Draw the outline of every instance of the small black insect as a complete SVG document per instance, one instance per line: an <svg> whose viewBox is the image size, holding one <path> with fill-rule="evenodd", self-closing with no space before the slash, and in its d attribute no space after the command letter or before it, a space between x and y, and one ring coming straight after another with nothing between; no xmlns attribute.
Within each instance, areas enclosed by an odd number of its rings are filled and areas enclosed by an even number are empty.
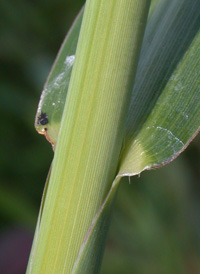
<svg viewBox="0 0 200 274"><path fill-rule="evenodd" d="M37 123L37 124L44 125L48 124L49 120L48 122L48 117L46 113L41 112L41 113L38 118Z"/></svg>

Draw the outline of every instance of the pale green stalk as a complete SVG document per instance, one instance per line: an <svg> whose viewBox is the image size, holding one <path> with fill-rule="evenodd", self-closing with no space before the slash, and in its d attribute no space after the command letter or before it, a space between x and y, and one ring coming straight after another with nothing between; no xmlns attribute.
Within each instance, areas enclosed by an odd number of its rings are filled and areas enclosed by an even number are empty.
<svg viewBox="0 0 200 274"><path fill-rule="evenodd" d="M140 49L149 6L149 0L88 0L86 4L83 21L67 98L55 152L51 174L35 249L30 258L28 273L70 273L77 257L83 240L117 173L118 162L123 140L125 123Z"/></svg>

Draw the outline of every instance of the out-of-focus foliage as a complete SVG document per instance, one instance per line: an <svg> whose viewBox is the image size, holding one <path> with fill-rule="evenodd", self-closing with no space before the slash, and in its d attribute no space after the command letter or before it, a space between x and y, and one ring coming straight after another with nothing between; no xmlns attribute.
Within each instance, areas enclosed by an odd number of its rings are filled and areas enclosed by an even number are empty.
<svg viewBox="0 0 200 274"><path fill-rule="evenodd" d="M1 61L0 80L1 147L0 172L0 245L0 273L18 273L16 269L5 269L5 259L1 255L3 253L11 265L19 250L13 246L24 246L23 252L20 250L22 263L20 267L25 270L27 257L36 221L45 180L53 154L51 147L44 138L38 135L34 128L34 118L43 85L63 39L73 20L83 4L84 0L50 1L34 1L28 0L10 1L2 0L0 6L0 57ZM142 174L140 178L133 178L130 185L126 180L121 185L113 218L106 252L104 258L102 273L200 273L200 224L199 220L200 198L200 189L199 185L200 177L200 138L197 138L187 151L173 163L159 170Z"/></svg>

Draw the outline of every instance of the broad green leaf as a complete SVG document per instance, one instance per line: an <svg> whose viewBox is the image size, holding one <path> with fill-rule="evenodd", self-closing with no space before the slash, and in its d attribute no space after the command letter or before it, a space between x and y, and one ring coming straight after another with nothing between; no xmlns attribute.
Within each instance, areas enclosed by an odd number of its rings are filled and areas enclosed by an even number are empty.
<svg viewBox="0 0 200 274"><path fill-rule="evenodd" d="M69 84L73 65L75 58L75 53L76 49L81 26L83 14L83 7L72 26L61 47L44 87L40 100L35 120L35 125L36 129L40 134L44 134L49 142L54 146L56 143L60 126L62 116L67 94ZM154 0L151 4L149 15L150 16L159 2L159 0ZM157 23L162 15L162 13L158 13L157 16L154 16L154 24L158 24Z"/></svg>
<svg viewBox="0 0 200 274"><path fill-rule="evenodd" d="M83 7L72 26L61 47L44 87L40 100L38 108L36 115L35 124L36 129L40 134L44 134L49 142L54 146L56 144L65 102L66 100L67 93L73 65L75 57L75 53L76 49L81 26L83 14ZM151 4L149 15L150 16L159 2L159 0L154 0ZM159 17L163 14L159 13L154 17L155 25L159 21Z"/></svg>
<svg viewBox="0 0 200 274"><path fill-rule="evenodd" d="M157 5L158 4L162 1L158 0L151 0L151 3L148 16L150 19L150 17L155 9ZM170 0L168 1L172 1L174 0Z"/></svg>
<svg viewBox="0 0 200 274"><path fill-rule="evenodd" d="M143 170L161 166L171 161L180 154L199 131L200 119L200 35L199 31L200 27L200 7L199 0L164 0L158 1L154 0L152 4L144 39L143 46L139 63L126 127L127 129L121 156L121 161L119 167L119 172L105 200L93 221L81 248L73 269L73 273L86 273L88 269L92 274L101 260L103 241L105 237L114 198L121 178L125 176L129 176L140 174ZM63 108L60 108L59 115L55 115L52 107L54 102L58 102L59 98L48 96L48 115L49 123L48 127L41 127L39 131L47 131L47 137L52 143L56 143ZM60 75L65 71L65 67L62 63L52 78L55 84L56 76ZM76 43L77 43L81 19L73 31ZM41 112L46 113L44 108L45 104L42 99L36 119L36 123ZM63 52L64 45L59 56L63 54L61 60L75 54L67 51ZM67 76L70 79L71 68L69 68ZM67 94L63 93L63 105ZM50 83L51 74L46 84ZM53 90L51 85L50 85L49 91ZM63 78L60 83L64 85Z"/></svg>
<svg viewBox="0 0 200 274"><path fill-rule="evenodd" d="M77 45L83 14L83 7L71 28L63 43L46 82L40 100L35 120L35 125L36 129L40 134L44 134L49 142L53 145L56 143L59 130L65 102L73 65L75 57L75 53Z"/></svg>
<svg viewBox="0 0 200 274"><path fill-rule="evenodd" d="M170 3L167 1L161 1L149 19L145 34L144 41L133 93L132 102L127 123L127 134L125 140L119 172L103 204L93 222L81 249L72 273L81 273L93 253L97 251L100 244L106 223L108 224L111 207L120 181L122 177L140 174L143 170L164 165L179 155L196 135L199 132L200 120L200 23L199 18L200 14L199 1L171 1Z"/></svg>
<svg viewBox="0 0 200 274"><path fill-rule="evenodd" d="M28 273L40 272L45 273L70 273L80 250L83 241L92 221L102 204L114 179L118 169L118 162L125 129L125 125L132 88L138 62L150 1L146 0L109 1L105 0L89 0L86 5L74 64L57 144L48 189L46 196L35 250L30 259ZM90 256L87 263L92 261L94 257Z"/></svg>
<svg viewBox="0 0 200 274"><path fill-rule="evenodd" d="M144 43L138 68L127 124L127 132L125 140L125 147L123 152L119 174L138 174L143 170L162 165L169 162L179 155L182 150L186 147L198 130L200 123L200 50L199 46L200 40L199 32L200 28L200 2L197 0L192 1L186 0L180 0L172 1L166 10L167 0L157 9L154 14L161 13L165 10L164 16L160 18L160 22L156 25L152 17L148 23L144 39Z"/></svg>

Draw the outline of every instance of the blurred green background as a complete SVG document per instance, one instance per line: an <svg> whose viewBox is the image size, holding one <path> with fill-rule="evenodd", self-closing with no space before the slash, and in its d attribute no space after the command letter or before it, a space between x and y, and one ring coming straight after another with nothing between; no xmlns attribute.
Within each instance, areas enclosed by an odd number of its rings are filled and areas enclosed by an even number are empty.
<svg viewBox="0 0 200 274"><path fill-rule="evenodd" d="M74 18L83 4L84 0L51 0L47 1L31 0L2 0L0 4L0 57L1 61L0 80L1 147L0 168L0 274L20 274L25 272L45 180L53 155L51 147L44 137L37 134L34 128L34 119L41 92L46 78L60 46ZM121 185L114 211L101 273L127 274L132 273L140 274L167 273L200 273L200 170L200 137L197 137L187 150L177 159L167 166L160 169L142 173L140 178L133 178L130 183L126 179Z"/></svg>

